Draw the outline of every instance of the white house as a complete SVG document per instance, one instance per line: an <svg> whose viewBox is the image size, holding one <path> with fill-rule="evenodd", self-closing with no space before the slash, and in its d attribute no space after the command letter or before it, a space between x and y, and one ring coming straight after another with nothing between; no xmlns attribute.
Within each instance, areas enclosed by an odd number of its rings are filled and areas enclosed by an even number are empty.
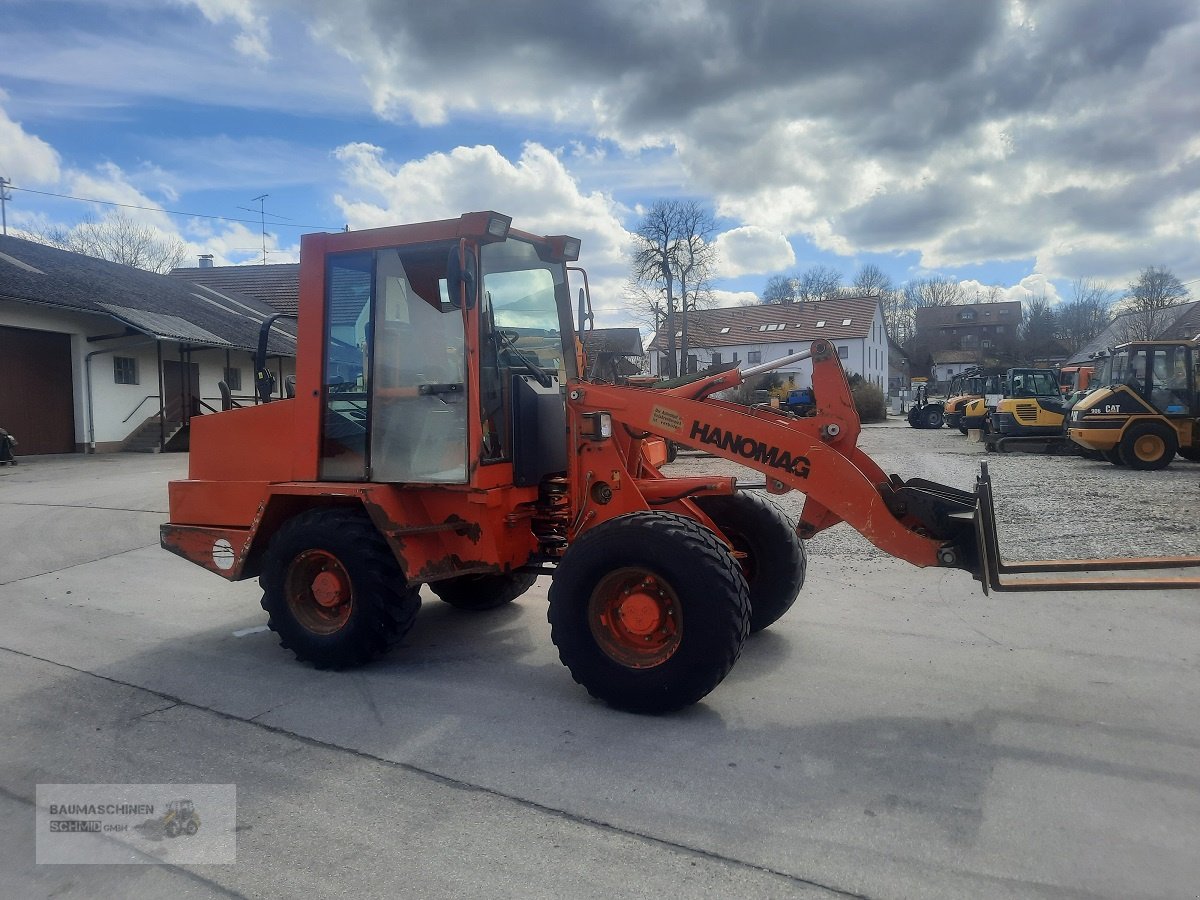
<svg viewBox="0 0 1200 900"><path fill-rule="evenodd" d="M19 438L19 455L162 448L174 434L185 444L188 419L221 408L221 381L244 403L254 403L254 354L263 322L276 311L258 300L8 236L0 236L0 425ZM280 385L294 370L294 322L280 319L269 329L268 359Z"/></svg>
<svg viewBox="0 0 1200 900"><path fill-rule="evenodd" d="M879 302L871 297L849 297L820 301L700 310L689 313L689 371L732 362L753 365L781 358L807 349L815 338L828 339L836 348L843 367L849 376L857 374L888 392L889 343ZM777 370L784 383L799 387L810 386L812 369L810 361L801 361ZM651 370L654 374L664 374L667 334L661 329L649 346ZM682 334L677 324L677 341Z"/></svg>

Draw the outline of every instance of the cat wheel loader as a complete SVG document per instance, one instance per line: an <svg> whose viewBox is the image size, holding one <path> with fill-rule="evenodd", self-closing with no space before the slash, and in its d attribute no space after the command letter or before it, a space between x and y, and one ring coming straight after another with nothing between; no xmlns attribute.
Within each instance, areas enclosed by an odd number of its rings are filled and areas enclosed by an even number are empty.
<svg viewBox="0 0 1200 900"><path fill-rule="evenodd" d="M1154 573L1111 577L1111 571L1200 565L1200 559L1089 561L1096 574L1049 580L1048 573L1085 568L1079 561L1002 562L999 558L990 480L985 467L973 491L885 473L856 446L861 427L835 347L821 339L795 354L760 365L700 373L656 385L603 384L584 381L572 316L571 281L580 286L580 308L592 307L575 237L519 232L508 217L487 210L441 221L335 234L308 234L302 239L296 380L293 395L278 400L264 383L261 403L193 419L189 478L170 483L170 521L161 527L162 546L230 581L258 577L269 626L300 660L335 669L363 664L397 644L416 620L422 585L455 608L482 611L514 601L541 575L550 575L548 619L560 659L586 691L621 710L658 713L694 704L719 684L737 660L750 632L768 627L788 611L805 581L805 539L845 521L880 548L917 566L966 569L988 590L1200 586L1200 579ZM717 400L714 395L799 359L812 359L816 413L809 418ZM666 440L687 444L762 473L753 486L728 475L669 477L662 471ZM796 526L767 497L794 491L806 497Z"/></svg>
<svg viewBox="0 0 1200 900"><path fill-rule="evenodd" d="M1112 464L1142 470L1158 470L1170 464L1176 454L1193 461L1200 461L1200 345L1193 341L1138 342L1125 343L1103 357L1098 378L1102 387L1080 400L1071 410L1068 429L1069 439L1087 450L1097 451Z"/></svg>

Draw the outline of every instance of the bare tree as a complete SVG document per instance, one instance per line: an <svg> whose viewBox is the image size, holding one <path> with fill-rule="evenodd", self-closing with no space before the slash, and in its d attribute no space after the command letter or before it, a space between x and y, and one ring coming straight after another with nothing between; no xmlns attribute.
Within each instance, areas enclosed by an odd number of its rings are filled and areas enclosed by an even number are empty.
<svg viewBox="0 0 1200 900"><path fill-rule="evenodd" d="M824 300L836 297L841 289L842 275L835 270L823 265L816 265L807 270L799 277L797 289L797 300L811 302Z"/></svg>
<svg viewBox="0 0 1200 900"><path fill-rule="evenodd" d="M888 335L901 346L911 341L915 331L915 316L914 309L907 301L905 292L900 290L889 290L880 296L881 311Z"/></svg>
<svg viewBox="0 0 1200 900"><path fill-rule="evenodd" d="M89 215L71 229L58 226L32 233L32 237L40 242L66 250L162 274L180 265L186 255L186 246L182 240L165 236L155 228L139 223L119 211L99 220Z"/></svg>
<svg viewBox="0 0 1200 900"><path fill-rule="evenodd" d="M853 291L855 296L876 297L883 297L894 292L894 285L890 277L874 264L868 263L860 269L853 282Z"/></svg>
<svg viewBox="0 0 1200 900"><path fill-rule="evenodd" d="M1180 280L1168 268L1151 266L1142 270L1136 280L1131 282L1120 305L1120 312L1126 313L1123 340L1156 340L1174 316L1168 310L1189 298L1189 293Z"/></svg>
<svg viewBox="0 0 1200 900"><path fill-rule="evenodd" d="M760 298L763 304L785 304L795 302L798 298L798 285L797 280L794 276L782 275L775 275L768 279Z"/></svg>
<svg viewBox="0 0 1200 900"><path fill-rule="evenodd" d="M946 277L935 276L930 278L915 279L905 284L904 290L907 301L912 308L932 306L949 306L963 303L965 299L964 290L958 282Z"/></svg>
<svg viewBox="0 0 1200 900"><path fill-rule="evenodd" d="M708 211L693 201L659 200L651 207L637 228L632 263L632 304L651 311L657 332L666 331L667 375L673 378L688 368L688 314L697 308L712 302L708 287L717 259L712 239L716 223Z"/></svg>
<svg viewBox="0 0 1200 900"><path fill-rule="evenodd" d="M1088 278L1078 278L1072 285L1072 299L1059 308L1059 334L1071 353L1075 353L1102 332L1111 320L1111 307L1118 293L1102 282Z"/></svg>

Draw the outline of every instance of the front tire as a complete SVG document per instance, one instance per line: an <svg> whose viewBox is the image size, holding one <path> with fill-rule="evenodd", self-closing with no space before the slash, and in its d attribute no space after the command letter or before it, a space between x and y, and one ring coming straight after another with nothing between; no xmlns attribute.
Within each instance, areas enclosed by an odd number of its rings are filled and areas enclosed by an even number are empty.
<svg viewBox="0 0 1200 900"><path fill-rule="evenodd" d="M1120 456L1127 466L1133 469L1145 471L1166 468L1174 457L1178 446L1178 440L1174 430L1157 422L1144 422L1129 427L1120 442Z"/></svg>
<svg viewBox="0 0 1200 900"><path fill-rule="evenodd" d="M1177 451L1180 456L1189 461L1200 461L1200 447L1180 447Z"/></svg>
<svg viewBox="0 0 1200 900"><path fill-rule="evenodd" d="M939 429L943 426L944 418L943 411L937 407L930 407L925 412L925 427L933 429Z"/></svg>
<svg viewBox="0 0 1200 900"><path fill-rule="evenodd" d="M420 606L419 590L409 587L387 543L365 515L349 510L310 510L286 522L271 540L260 579L264 594L261 605L269 613L268 626L279 635L281 647L292 650L298 659L321 669L339 669L361 665L391 649L413 625Z"/></svg>
<svg viewBox="0 0 1200 900"><path fill-rule="evenodd" d="M465 575L429 584L430 590L442 600L455 608L472 611L488 610L510 603L528 591L536 581L537 575L533 573L512 572L508 573Z"/></svg>
<svg viewBox="0 0 1200 900"><path fill-rule="evenodd" d="M791 608L804 584L807 560L805 548L793 525L774 502L757 494L737 493L726 496L702 496L694 501L714 522L733 546L748 586L751 609L750 632L755 633L773 624Z"/></svg>
<svg viewBox="0 0 1200 900"><path fill-rule="evenodd" d="M656 511L631 513L598 525L572 544L558 566L550 591L548 616L552 639L574 679L592 695L619 709L642 713L665 713L697 703L720 683L738 659L749 631L751 608L748 587L736 559L713 533L686 516Z"/></svg>

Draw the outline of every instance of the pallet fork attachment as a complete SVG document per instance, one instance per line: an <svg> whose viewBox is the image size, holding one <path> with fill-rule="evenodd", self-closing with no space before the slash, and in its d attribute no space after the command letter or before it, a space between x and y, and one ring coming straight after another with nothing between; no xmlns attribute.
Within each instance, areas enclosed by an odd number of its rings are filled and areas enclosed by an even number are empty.
<svg viewBox="0 0 1200 900"><path fill-rule="evenodd" d="M1069 590L1150 590L1200 588L1200 575L1163 574L1138 577L1105 577L1105 573L1186 569L1200 567L1200 557L1127 557L1098 560L1071 559L1004 562L1000 555L991 481L987 465L983 463L976 484L976 505L973 518L977 549L977 570L973 573L980 581L985 594L992 590L1018 592ZM1081 573L1073 577L1055 577L1065 573ZM962 518L963 513L951 514ZM1011 576L1040 576L1019 578Z"/></svg>

